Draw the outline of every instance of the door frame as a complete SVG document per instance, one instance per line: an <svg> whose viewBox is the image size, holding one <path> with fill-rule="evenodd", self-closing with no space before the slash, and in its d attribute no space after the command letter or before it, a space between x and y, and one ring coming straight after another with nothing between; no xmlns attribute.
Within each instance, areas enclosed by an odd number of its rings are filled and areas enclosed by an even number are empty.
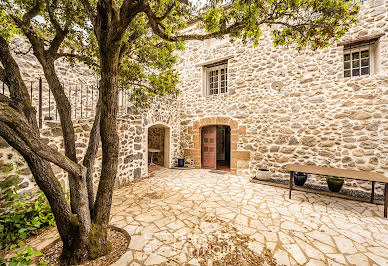
<svg viewBox="0 0 388 266"><path fill-rule="evenodd" d="M189 147L183 148L184 156L189 158L195 168L201 168L201 133L200 129L205 126L210 125L223 125L230 126L231 133L230 136L231 151L230 160L230 169L232 173L237 173L237 170L249 170L249 164L243 164L239 167L237 167L237 161L249 161L251 156L251 151L245 150L238 150L238 144L240 137L246 135L247 128L243 125L239 125L237 121L232 119L228 117L220 116L206 116L193 121L191 125L182 128L187 131L187 135L191 138L192 143Z"/></svg>

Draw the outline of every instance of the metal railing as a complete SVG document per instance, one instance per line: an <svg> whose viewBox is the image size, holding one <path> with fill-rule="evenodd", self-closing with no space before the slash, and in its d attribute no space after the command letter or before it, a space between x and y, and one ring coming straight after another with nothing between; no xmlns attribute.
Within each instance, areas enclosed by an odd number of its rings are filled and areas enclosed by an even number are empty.
<svg viewBox="0 0 388 266"><path fill-rule="evenodd" d="M94 118L96 106L99 96L99 90L96 85L84 84L61 84L64 88L65 93L69 100L71 105L71 116L73 120L82 119L87 119ZM42 128L44 121L59 121L59 116L55 100L51 91L47 83L41 78L30 81L25 81L26 86L28 86L32 104L32 106L36 108L37 112L37 118L39 123L39 127ZM119 115L126 115L131 105L129 102L129 96L130 92L120 88L119 97ZM0 81L0 93L6 96L9 96L9 90L6 84Z"/></svg>

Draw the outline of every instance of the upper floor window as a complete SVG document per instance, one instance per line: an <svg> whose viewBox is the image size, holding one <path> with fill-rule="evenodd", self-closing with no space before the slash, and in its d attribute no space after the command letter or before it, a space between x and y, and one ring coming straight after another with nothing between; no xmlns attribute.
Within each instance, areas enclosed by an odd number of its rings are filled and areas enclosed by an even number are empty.
<svg viewBox="0 0 388 266"><path fill-rule="evenodd" d="M361 41L355 42L344 45L344 77L353 77L369 75L374 74L375 70L375 64L376 66L375 60L376 44L378 39L369 39L371 40Z"/></svg>
<svg viewBox="0 0 388 266"><path fill-rule="evenodd" d="M367 75L371 74L371 48L370 46L366 46L361 48L355 49L351 49L344 51L344 77L353 77L358 76Z"/></svg>
<svg viewBox="0 0 388 266"><path fill-rule="evenodd" d="M228 92L228 73L227 62L222 62L220 63L215 64L207 66L206 67L206 79L207 95L215 95L224 94Z"/></svg>

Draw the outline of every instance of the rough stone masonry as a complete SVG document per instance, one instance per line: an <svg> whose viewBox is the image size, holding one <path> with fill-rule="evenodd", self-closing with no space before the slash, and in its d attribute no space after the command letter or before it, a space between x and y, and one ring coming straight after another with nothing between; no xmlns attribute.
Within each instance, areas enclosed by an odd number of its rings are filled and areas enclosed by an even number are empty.
<svg viewBox="0 0 388 266"><path fill-rule="evenodd" d="M373 73L359 77L344 78L344 46L336 43L326 49L316 51L298 50L288 47L273 47L269 31L265 31L258 46L238 41L231 43L228 38L188 42L177 66L180 76L179 87L182 93L177 97L157 98L147 110L128 109L120 120L120 163L117 184L123 184L147 175L148 128L154 125L162 125L170 128L170 166L174 166L178 157L184 156L189 164L201 168L200 128L207 125L228 125L231 129L231 170L240 175L253 176L259 168L270 169L273 177L279 179L289 179L283 168L287 163L302 163L379 172L388 175L388 0L368 0L363 4L358 23L340 41L353 41L379 35L371 60L374 67ZM216 62L227 59L228 77L228 94L207 96L205 62ZM20 169L24 191L30 190L34 183L32 177L19 155L1 142L0 165L5 165L9 162L19 162L15 168ZM95 80L93 73L81 65L73 66L60 62L60 77L63 82L76 83L82 82L90 84ZM32 55L16 55L26 81L42 73L39 64ZM80 155L85 151L92 120L75 120L77 136L77 147ZM58 122L49 121L41 134L52 144L63 150L63 145ZM349 181L344 185L352 188L370 191L370 183ZM58 178L66 184L65 174L57 168ZM188 27L187 31L196 30L195 24ZM100 153L96 165L98 171L101 160ZM309 182L316 182L315 178L309 178ZM380 186L376 192L381 192Z"/></svg>
<svg viewBox="0 0 388 266"><path fill-rule="evenodd" d="M287 163L313 164L318 165L379 172L388 175L388 35L388 1L378 0L370 0L363 4L359 19L360 23L353 27L340 41L351 41L372 36L381 36L375 45L376 49L371 60L374 65L374 74L344 79L344 46L335 44L326 49L315 51L298 51L288 47L273 47L269 31L265 31L257 47L237 41L233 43L229 42L228 38L204 41L189 41L177 67L181 73L180 87L183 92L179 98L181 118L181 135L182 147L195 166L200 166L199 133L200 126L215 124L224 124L221 118L230 119L230 123L236 123L234 137L232 128L232 154L231 169L235 168L238 174L253 176L258 168L270 169L275 178L288 178L283 169ZM228 58L228 94L206 96L204 65L208 62L216 62ZM370 190L370 184L354 182L346 184ZM273 88L273 83L282 84L281 88ZM188 30L195 30L196 25L192 25Z"/></svg>

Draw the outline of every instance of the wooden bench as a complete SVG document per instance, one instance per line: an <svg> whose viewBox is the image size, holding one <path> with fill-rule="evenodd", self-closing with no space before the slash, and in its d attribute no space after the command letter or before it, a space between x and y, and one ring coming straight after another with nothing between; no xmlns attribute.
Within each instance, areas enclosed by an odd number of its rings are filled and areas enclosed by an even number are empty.
<svg viewBox="0 0 388 266"><path fill-rule="evenodd" d="M301 172L311 174L315 174L327 176L332 176L346 178L368 181L372 182L371 203L373 203L374 199L375 183L378 182L385 183L384 208L384 217L387 218L388 194L388 178L381 174L372 172L352 170L333 168L314 166L301 165L297 164L290 164L285 167L290 173L289 196L291 200L291 193L293 189L293 172Z"/></svg>

